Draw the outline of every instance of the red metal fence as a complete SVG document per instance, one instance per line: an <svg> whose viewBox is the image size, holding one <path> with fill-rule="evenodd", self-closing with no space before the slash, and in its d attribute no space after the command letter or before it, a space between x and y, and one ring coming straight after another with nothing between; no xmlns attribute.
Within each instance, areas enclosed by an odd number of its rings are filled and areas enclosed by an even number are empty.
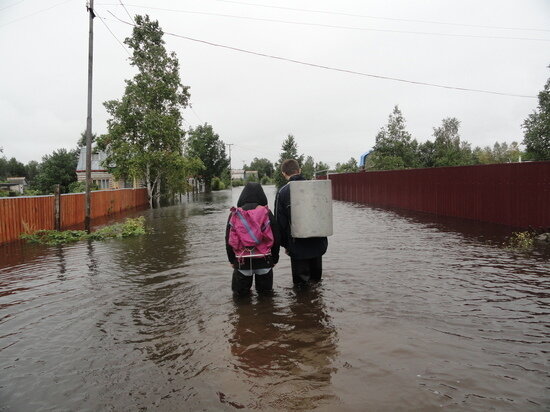
<svg viewBox="0 0 550 412"><path fill-rule="evenodd" d="M550 228L550 162L525 162L518 163L386 171L350 173L331 175L334 199L391 207L496 223L522 228L533 227Z"/></svg>
<svg viewBox="0 0 550 412"><path fill-rule="evenodd" d="M54 228L54 195L46 196L0 198L0 244L17 240L22 233ZM116 190L92 191L91 196L91 219L109 215L148 204L147 189L121 189ZM84 193L61 195L61 224L63 228L73 227L83 223L85 211L84 204Z"/></svg>

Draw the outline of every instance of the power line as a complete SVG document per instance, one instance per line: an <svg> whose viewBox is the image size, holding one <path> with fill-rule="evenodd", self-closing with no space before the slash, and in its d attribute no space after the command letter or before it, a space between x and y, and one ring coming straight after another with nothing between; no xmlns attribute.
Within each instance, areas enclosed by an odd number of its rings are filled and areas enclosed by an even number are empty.
<svg viewBox="0 0 550 412"><path fill-rule="evenodd" d="M164 32L166 35L188 40L195 42L249 54L288 62L316 68L334 71L385 80L390 80L403 83L415 84L421 86L437 87L437 88L463 91L490 94L502 96L521 97L535 99L538 97L521 94L498 92L490 90L475 89L464 87L448 86L448 85L410 80L393 77L355 71L356 70L343 69L336 67L326 66L321 64L311 63L279 56L272 55L265 53L257 52L240 48L198 39L169 32ZM120 22L132 26L132 24L120 19L115 16Z"/></svg>
<svg viewBox="0 0 550 412"><path fill-rule="evenodd" d="M124 45L112 31L104 20L105 20L103 17L99 16L99 15L95 9L94 11L96 15L105 26L110 33L121 46L128 55L129 56L131 56L130 52L128 50Z"/></svg>
<svg viewBox="0 0 550 412"><path fill-rule="evenodd" d="M246 20L297 25L337 29L378 32L386 33L407 34L430 36L457 37L470 38L481 38L501 40L543 41L544 42L550 42L550 39L540 38L515 37L507 36L472 35L466 34L431 32L411 31L387 29L381 29L361 27L347 26L304 22L283 20L279 19L261 18L218 13L195 11L167 8L148 6L143 6L130 4L127 6L145 9L192 14L212 16L237 19Z"/></svg>
<svg viewBox="0 0 550 412"><path fill-rule="evenodd" d="M530 98L536 99L537 96L526 95L471 88L459 87L433 83L409 80L387 76L367 73L312 63L302 61L268 54L239 48L203 40L168 32L163 32L167 35L216 47L223 48L239 52L268 58L322 69L340 72L374 78L424 86L453 90L475 92L487 94L515 97ZM133 26L133 24L122 20L113 15L118 20L125 24Z"/></svg>
<svg viewBox="0 0 550 412"><path fill-rule="evenodd" d="M6 26L19 21L35 15L52 9L67 3L74 0L65 0L65 1L58 3L46 8L37 11L21 17L4 24L0 26L0 28L2 28Z"/></svg>
<svg viewBox="0 0 550 412"><path fill-rule="evenodd" d="M126 7L122 2L123 1L119 0L120 5L123 7L126 12L128 16L135 25L135 21L133 17L131 16Z"/></svg>
<svg viewBox="0 0 550 412"><path fill-rule="evenodd" d="M0 11L2 11L6 9L14 6L23 2L25 0L19 0L21 1L17 1L17 2L10 5L8 5L4 7L0 8Z"/></svg>
<svg viewBox="0 0 550 412"><path fill-rule="evenodd" d="M287 10L323 14L339 15L351 17L358 17L383 20L405 22L423 23L443 25L447 25L467 27L493 29L515 30L532 31L540 31L549 32L549 29L528 28L480 25L446 22L414 19L407 19L377 16L357 14L350 13L321 10L288 7L278 6L264 5L233 0L215 0L221 2L245 5L256 7Z"/></svg>

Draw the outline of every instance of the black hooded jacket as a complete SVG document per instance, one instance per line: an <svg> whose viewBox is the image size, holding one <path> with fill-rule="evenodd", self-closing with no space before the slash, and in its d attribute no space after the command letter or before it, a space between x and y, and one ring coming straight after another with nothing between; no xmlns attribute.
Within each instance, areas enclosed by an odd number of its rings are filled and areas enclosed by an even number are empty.
<svg viewBox="0 0 550 412"><path fill-rule="evenodd" d="M274 243L271 249L271 258L260 258L246 259L240 265L232 248L228 243L230 227L229 222L232 214L230 214L227 222L225 239L227 255L229 262L237 268L244 269L252 269L267 268L271 267L277 263L279 259L280 239L279 229L274 217L273 213L269 210L269 217L274 239ZM260 183L248 182L244 188L237 202L237 206L245 210L252 210L259 206L268 206L267 198Z"/></svg>
<svg viewBox="0 0 550 412"><path fill-rule="evenodd" d="M290 188L288 184L281 188L276 197L275 208L276 217L281 236L281 244L288 252L291 258L298 259L310 259L324 255L328 246L328 239L325 237L299 238L293 238L291 235L291 217ZM295 175L290 177L289 181L302 180L307 180L301 175Z"/></svg>

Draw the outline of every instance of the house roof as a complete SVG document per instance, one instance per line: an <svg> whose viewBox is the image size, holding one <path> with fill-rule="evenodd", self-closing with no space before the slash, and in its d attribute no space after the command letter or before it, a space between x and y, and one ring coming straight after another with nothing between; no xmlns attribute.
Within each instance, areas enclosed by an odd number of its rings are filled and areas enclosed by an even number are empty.
<svg viewBox="0 0 550 412"><path fill-rule="evenodd" d="M94 152L92 150L92 159L91 170L98 171L107 171L107 168L104 166L102 164L107 157L106 153L102 151ZM82 147L80 150L76 171L86 171L86 147Z"/></svg>
<svg viewBox="0 0 550 412"><path fill-rule="evenodd" d="M25 185L27 184L26 179L25 177L8 177L6 178L7 182L12 183L18 185Z"/></svg>

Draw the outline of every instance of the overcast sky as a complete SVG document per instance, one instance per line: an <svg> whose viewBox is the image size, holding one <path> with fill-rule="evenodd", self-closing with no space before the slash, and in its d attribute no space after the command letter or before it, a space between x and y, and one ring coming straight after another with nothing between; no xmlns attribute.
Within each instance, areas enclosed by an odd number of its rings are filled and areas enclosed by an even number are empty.
<svg viewBox="0 0 550 412"><path fill-rule="evenodd" d="M412 81L533 97L518 97L432 87L313 67L254 55L165 35L167 50L175 51L180 61L182 82L190 87L192 109L184 110L185 128L208 122L226 143L232 143L232 167L240 167L257 156L276 161L284 138L293 133L300 152L332 165L356 157L374 145L377 131L385 125L394 105L401 107L409 131L419 142L432 138L433 129L447 116L461 120L460 136L474 147L522 140L521 123L538 106L536 97L550 75L550 1L546 0L241 0L128 0L123 2L131 14L149 14L166 32L245 50L343 70ZM7 158L15 157L22 162L37 160L59 148L73 149L86 124L88 18L84 0L0 0L0 144ZM129 16L117 0L95 0L98 17L95 21L93 116L93 132L105 133L107 116L102 102L122 97L125 81L135 74L128 63L128 54L119 42L131 34L131 27L115 20L109 12L128 22Z"/></svg>

